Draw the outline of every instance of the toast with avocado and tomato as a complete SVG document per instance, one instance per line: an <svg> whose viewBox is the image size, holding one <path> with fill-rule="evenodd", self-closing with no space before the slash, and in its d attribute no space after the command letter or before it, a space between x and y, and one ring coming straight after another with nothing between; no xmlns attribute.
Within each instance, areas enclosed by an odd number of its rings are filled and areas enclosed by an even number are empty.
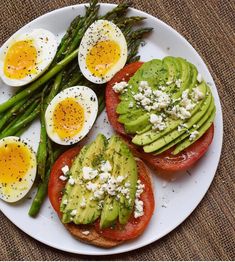
<svg viewBox="0 0 235 262"><path fill-rule="evenodd" d="M206 152L213 139L214 128L213 123L216 111L213 97L210 88L203 80L196 67L192 64L182 58L169 56L161 60L155 59L148 62L135 62L126 66L113 77L108 83L106 89L106 109L109 121L115 131L121 135L129 145L135 155L142 159L150 166L160 173L173 173L179 171L185 170L195 164Z"/></svg>
<svg viewBox="0 0 235 262"><path fill-rule="evenodd" d="M109 248L120 244L125 241L136 238L143 233L151 218L154 210L154 197L151 180L147 169L142 161L138 159L136 160L126 143L119 136L112 136L108 141L104 135L99 134L92 143L81 148L77 146L67 151L59 157L52 168L49 181L48 193L51 204L57 213L61 221L70 233L78 239L93 245Z"/></svg>

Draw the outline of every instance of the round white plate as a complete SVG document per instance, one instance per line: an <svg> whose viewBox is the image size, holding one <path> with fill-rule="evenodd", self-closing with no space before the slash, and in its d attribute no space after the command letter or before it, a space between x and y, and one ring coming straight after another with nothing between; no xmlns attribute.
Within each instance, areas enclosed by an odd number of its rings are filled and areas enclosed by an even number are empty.
<svg viewBox="0 0 235 262"><path fill-rule="evenodd" d="M32 200L26 199L20 203L14 205L10 205L2 201L0 203L0 207L3 213L18 227L23 231L32 237L50 246L61 250L79 254L96 255L104 255L120 253L136 249L142 247L155 241L166 235L180 224L187 218L200 202L207 191L212 181L216 171L221 152L223 131L223 127L221 107L218 94L212 78L205 64L202 59L192 46L178 33L168 25L156 18L138 10L132 9L128 15L147 16L145 26L154 27L153 31L146 40L146 45L140 48L141 60L146 61L155 58L162 58L168 55L183 57L195 64L205 80L209 83L213 93L217 110L215 121L215 132L213 142L205 156L199 161L195 167L187 172L180 180L169 182L165 182L153 173L153 177L155 189L156 209L149 225L143 235L137 239L123 244L115 248L109 249L104 249L87 245L76 240L70 235L59 221L47 199L39 215L35 220L27 215ZM57 35L59 40L64 33L72 19L79 14L84 14L84 5L76 5L67 7L53 11L38 18L25 26L18 31L22 32L36 28L44 28L50 30ZM106 113L103 112L96 122L89 136L88 140L92 140L99 131L110 137L113 132L107 121ZM39 122L36 120L23 136L27 139L36 152L39 140ZM0 83L0 103L4 101L13 93L14 89L6 86ZM105 13L115 6L111 4L101 4L100 13ZM30 194L32 198L34 194L35 188Z"/></svg>

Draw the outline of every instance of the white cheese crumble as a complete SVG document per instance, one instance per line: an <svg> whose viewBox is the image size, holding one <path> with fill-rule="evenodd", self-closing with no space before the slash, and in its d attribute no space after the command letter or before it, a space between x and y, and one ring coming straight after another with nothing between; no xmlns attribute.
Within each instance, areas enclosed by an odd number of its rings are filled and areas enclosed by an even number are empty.
<svg viewBox="0 0 235 262"><path fill-rule="evenodd" d="M133 108L134 106L134 105L133 101L131 101L128 106L129 108Z"/></svg>
<svg viewBox="0 0 235 262"><path fill-rule="evenodd" d="M82 234L87 236L88 235L90 234L90 231L82 231Z"/></svg>
<svg viewBox="0 0 235 262"><path fill-rule="evenodd" d="M184 91L183 91L182 95L182 99L180 104L187 110L192 110L195 106L195 105L189 97L189 89L188 89Z"/></svg>
<svg viewBox="0 0 235 262"><path fill-rule="evenodd" d="M123 93L128 85L128 83L124 81L118 83L114 83L116 84L112 87L115 93Z"/></svg>
<svg viewBox="0 0 235 262"><path fill-rule="evenodd" d="M68 181L70 185L74 185L75 184L75 180L72 178L74 177L70 177Z"/></svg>
<svg viewBox="0 0 235 262"><path fill-rule="evenodd" d="M112 167L109 161L108 160L102 163L100 169L102 170L100 171L106 172L110 172L112 169Z"/></svg>
<svg viewBox="0 0 235 262"><path fill-rule="evenodd" d="M106 181L110 176L110 173L107 172L103 172L99 174L99 176L102 181Z"/></svg>
<svg viewBox="0 0 235 262"><path fill-rule="evenodd" d="M142 185L140 180L137 180L137 187L135 199L135 204L134 217L136 218L140 217L144 215L144 211L143 207L144 209L143 201L139 200L140 195L142 194L144 189L144 185L143 184Z"/></svg>
<svg viewBox="0 0 235 262"><path fill-rule="evenodd" d="M83 173L83 178L86 180L91 180L95 178L98 174L98 171L90 167L85 167L87 166L83 167L82 171Z"/></svg>
<svg viewBox="0 0 235 262"><path fill-rule="evenodd" d="M190 135L189 140L191 141L195 140L195 139L199 133L199 132L195 130L196 131L193 131Z"/></svg>
<svg viewBox="0 0 235 262"><path fill-rule="evenodd" d="M163 117L161 115L151 114L150 117L150 123L154 124L153 125L153 129L157 130L161 130L160 131L165 129L166 128L166 124L167 123L163 122Z"/></svg>
<svg viewBox="0 0 235 262"><path fill-rule="evenodd" d="M67 177L63 175L59 176L59 179L63 181L66 181L67 179Z"/></svg>
<svg viewBox="0 0 235 262"><path fill-rule="evenodd" d="M135 206L134 217L136 218L140 217L144 215L143 205L143 201L139 200L140 199L135 199Z"/></svg>
<svg viewBox="0 0 235 262"><path fill-rule="evenodd" d="M61 170L65 176L68 175L69 171L69 169L68 165L66 165L62 167Z"/></svg>
<svg viewBox="0 0 235 262"><path fill-rule="evenodd" d="M174 82L172 81L168 81L167 80L166 85L170 85Z"/></svg>
<svg viewBox="0 0 235 262"><path fill-rule="evenodd" d="M198 101L204 99L204 95L203 92L200 91L198 87L194 87L196 88L193 88L192 97L195 101Z"/></svg>
<svg viewBox="0 0 235 262"><path fill-rule="evenodd" d="M186 129L187 128L187 124L183 123L179 125L178 126L178 132L182 132L181 131Z"/></svg>
<svg viewBox="0 0 235 262"><path fill-rule="evenodd" d="M179 89L181 87L182 81L181 79L177 79L175 82L176 85Z"/></svg>
<svg viewBox="0 0 235 262"><path fill-rule="evenodd" d="M93 192L97 189L97 185L96 184L89 181L86 186L86 187L89 191L93 191Z"/></svg>
<svg viewBox="0 0 235 262"><path fill-rule="evenodd" d="M80 206L81 208L85 208L86 206L86 200L84 196L83 195L82 200Z"/></svg>
<svg viewBox="0 0 235 262"><path fill-rule="evenodd" d="M68 199L64 199L62 202L62 204L67 205L68 203Z"/></svg>
<svg viewBox="0 0 235 262"><path fill-rule="evenodd" d="M199 73L197 76L197 80L200 84L203 80L202 75Z"/></svg>
<svg viewBox="0 0 235 262"><path fill-rule="evenodd" d="M73 210L72 210L70 214L71 216L75 216L77 214L77 210L75 209Z"/></svg>

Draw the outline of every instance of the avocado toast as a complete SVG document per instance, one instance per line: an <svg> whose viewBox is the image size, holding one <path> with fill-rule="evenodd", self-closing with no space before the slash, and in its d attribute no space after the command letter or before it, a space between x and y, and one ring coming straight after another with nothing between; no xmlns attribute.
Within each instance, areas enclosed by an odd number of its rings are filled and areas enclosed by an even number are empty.
<svg viewBox="0 0 235 262"><path fill-rule="evenodd" d="M141 160L136 160L125 142L119 136L112 136L108 141L104 135L99 134L91 144L85 146L77 151L73 158L72 164L70 168L64 166L60 169L52 170L48 188L54 188L49 193L49 198L53 206L57 212L62 222L72 235L81 240L97 246L108 247L116 246L124 241L137 237L143 232L151 217L154 209L154 200L150 176L145 166ZM61 194L62 191L62 196L55 200L55 195ZM58 163L65 162L58 158ZM59 190L58 184L63 184ZM64 174L62 170L67 170ZM57 192L53 191L56 187Z"/></svg>
<svg viewBox="0 0 235 262"><path fill-rule="evenodd" d="M197 161L206 151L213 138L213 122L215 115L215 110L214 100L210 88L204 81L194 65L182 58L169 56L161 60L156 59L143 63L134 63L127 66L109 83L106 89L106 107L109 120L111 124L117 132L125 136L135 154L142 158L151 165L157 170L169 172L179 171L187 168ZM185 166L178 167L166 166L162 167L158 160L166 159L169 160L186 154L188 159L191 152L196 151L194 159L190 159L189 163L185 162ZM207 146L204 151L199 148L203 141L207 141Z"/></svg>

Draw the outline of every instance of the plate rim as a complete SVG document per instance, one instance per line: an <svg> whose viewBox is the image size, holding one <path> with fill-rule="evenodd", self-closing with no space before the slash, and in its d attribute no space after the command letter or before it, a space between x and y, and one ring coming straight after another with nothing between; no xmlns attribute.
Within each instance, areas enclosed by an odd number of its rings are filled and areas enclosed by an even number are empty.
<svg viewBox="0 0 235 262"><path fill-rule="evenodd" d="M170 25L158 18L146 12L129 6L129 10L140 13L144 16L147 16L159 23L170 30L174 34L188 45L189 45L194 54L201 60L200 62L205 66L213 82L215 88L214 92L215 91L218 96L218 104L220 106L216 108L217 113L221 120L219 130L220 128L220 137L218 153L219 157L216 165L214 168L214 173L208 186L206 190L201 194L200 199L198 198L196 206L189 212L185 218L174 226L174 228L171 228L154 240L151 240L146 243L141 242L134 247L130 247L125 250L121 251L115 250L115 248L111 249L107 249L102 248L103 252L97 252L95 251L91 253L71 250L64 248L64 249L57 246L46 240L34 236L26 229L24 229L18 225L15 224L8 215L7 216L1 208L1 211L10 221L12 223L18 228L26 234L32 238L48 246L62 251L80 255L99 256L106 256L125 253L127 252L136 250L154 243L162 238L172 232L190 216L198 206L208 191L214 179L219 165L222 152L223 144L224 132L223 115L220 97L218 90L216 86L213 78L209 70L207 65L202 58L202 57L187 39L177 31ZM1 47L8 41L10 37L29 26L37 21L43 17L51 16L54 13L63 11L67 9L83 7L90 4L88 3L82 3L80 4L70 5L55 9L48 12L39 16L23 26L16 31L3 43ZM98 3L100 7L105 6L114 7L118 4L109 3ZM111 252L106 253L107 250L109 251L112 250Z"/></svg>

